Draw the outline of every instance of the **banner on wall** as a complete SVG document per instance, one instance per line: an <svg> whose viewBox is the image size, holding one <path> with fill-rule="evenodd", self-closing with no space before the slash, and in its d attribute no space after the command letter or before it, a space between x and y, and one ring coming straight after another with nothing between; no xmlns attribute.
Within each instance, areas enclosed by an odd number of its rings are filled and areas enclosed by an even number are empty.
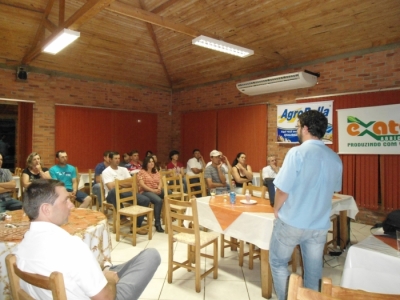
<svg viewBox="0 0 400 300"><path fill-rule="evenodd" d="M323 140L325 144L332 144L333 136L333 129L332 125L333 113L333 100L328 101L317 102L282 105L277 105L277 143L298 143L297 129L296 128L298 117L301 114L309 110L316 110L321 112L327 117L328 121L328 127L324 136L322 140Z"/></svg>
<svg viewBox="0 0 400 300"><path fill-rule="evenodd" d="M400 104L356 108L348 109L343 109L337 110L338 116L338 126L339 154L400 154Z"/></svg>

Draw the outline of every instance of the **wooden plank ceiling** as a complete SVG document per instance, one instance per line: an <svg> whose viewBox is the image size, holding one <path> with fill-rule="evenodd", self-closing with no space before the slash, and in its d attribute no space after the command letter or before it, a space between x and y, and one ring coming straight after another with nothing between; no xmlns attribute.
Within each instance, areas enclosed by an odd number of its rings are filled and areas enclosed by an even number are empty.
<svg viewBox="0 0 400 300"><path fill-rule="evenodd" d="M11 67L25 65L29 69L53 71L90 78L139 85L157 89L174 90L269 70L350 52L370 49L375 47L400 43L400 5L398 0L381 0L377 1L361 0L219 0L0 0L0 65ZM256 55L245 58L239 58L192 45L192 39L201 34L217 38L253 49ZM42 53L40 49L44 42L63 27L80 31L81 35L77 41L56 55Z"/></svg>

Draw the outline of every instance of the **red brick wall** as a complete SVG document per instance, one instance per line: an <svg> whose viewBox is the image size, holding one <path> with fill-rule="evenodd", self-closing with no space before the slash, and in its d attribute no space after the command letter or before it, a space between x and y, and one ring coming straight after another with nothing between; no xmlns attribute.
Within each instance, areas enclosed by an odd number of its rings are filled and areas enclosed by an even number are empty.
<svg viewBox="0 0 400 300"><path fill-rule="evenodd" d="M250 78L243 78L237 81L232 81L180 91L173 94L173 104L172 108L174 120L180 120L181 112L201 110L208 110L263 103L268 103L268 139L267 153L278 155L281 164L286 153L293 146L274 143L276 139L276 104L294 103L296 98L350 92L363 91L386 88L400 87L400 47L398 49L352 57L306 66L296 69L288 69L281 72ZM255 96L248 96L239 92L236 88L236 83L259 78L300 71L305 69L322 74L321 75L316 86L308 89L302 89ZM172 122L172 129L179 137L180 129L180 122ZM180 149L180 139L175 139L171 142L174 148ZM205 153L210 149L204 149Z"/></svg>
<svg viewBox="0 0 400 300"><path fill-rule="evenodd" d="M55 127L55 103L130 110L158 113L158 135L154 137L157 141L157 149L150 149L158 154L159 160L167 160L171 139L171 119L168 113L171 108L171 94L167 92L154 91L147 89L134 88L118 85L87 81L62 77L54 77L41 74L29 73L27 82L16 82L15 70L6 70L0 69L0 98L8 98L35 101L33 124L33 150L41 154L45 166L50 166L54 164L55 141L54 137ZM71 123L71 130L84 130L84 128L74 128ZM133 140L132 149L136 148ZM97 133L101 137L101 132ZM99 157L100 162L103 157Z"/></svg>

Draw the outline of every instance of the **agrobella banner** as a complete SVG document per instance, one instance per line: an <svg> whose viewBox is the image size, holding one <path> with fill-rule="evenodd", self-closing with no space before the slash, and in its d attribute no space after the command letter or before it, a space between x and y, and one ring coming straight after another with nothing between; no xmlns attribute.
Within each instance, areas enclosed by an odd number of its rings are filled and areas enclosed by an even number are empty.
<svg viewBox="0 0 400 300"><path fill-rule="evenodd" d="M400 154L400 104L390 105L337 110L338 114L338 126L339 154Z"/></svg>
<svg viewBox="0 0 400 300"><path fill-rule="evenodd" d="M282 105L277 105L277 143L298 143L297 129L295 127L297 124L298 116L305 112L309 110L316 110L321 112L327 117L328 121L328 127L324 136L323 140L325 144L332 144L333 136L333 129L332 124L333 114L333 100L329 101L305 103Z"/></svg>

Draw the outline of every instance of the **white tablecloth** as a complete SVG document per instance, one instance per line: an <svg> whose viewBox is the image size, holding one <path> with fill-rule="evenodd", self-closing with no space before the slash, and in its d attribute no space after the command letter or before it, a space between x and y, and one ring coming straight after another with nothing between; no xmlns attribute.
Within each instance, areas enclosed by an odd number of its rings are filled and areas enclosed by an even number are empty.
<svg viewBox="0 0 400 300"><path fill-rule="evenodd" d="M400 257L397 250L371 235L364 240L350 247L346 259L341 282L341 286L347 288L364 290L370 292L393 294L400 294Z"/></svg>
<svg viewBox="0 0 400 300"><path fill-rule="evenodd" d="M87 173L80 173L79 176L80 174L80 179L78 185L78 190L82 189L85 185L87 183L89 183L89 174ZM93 178L93 175L92 176Z"/></svg>

